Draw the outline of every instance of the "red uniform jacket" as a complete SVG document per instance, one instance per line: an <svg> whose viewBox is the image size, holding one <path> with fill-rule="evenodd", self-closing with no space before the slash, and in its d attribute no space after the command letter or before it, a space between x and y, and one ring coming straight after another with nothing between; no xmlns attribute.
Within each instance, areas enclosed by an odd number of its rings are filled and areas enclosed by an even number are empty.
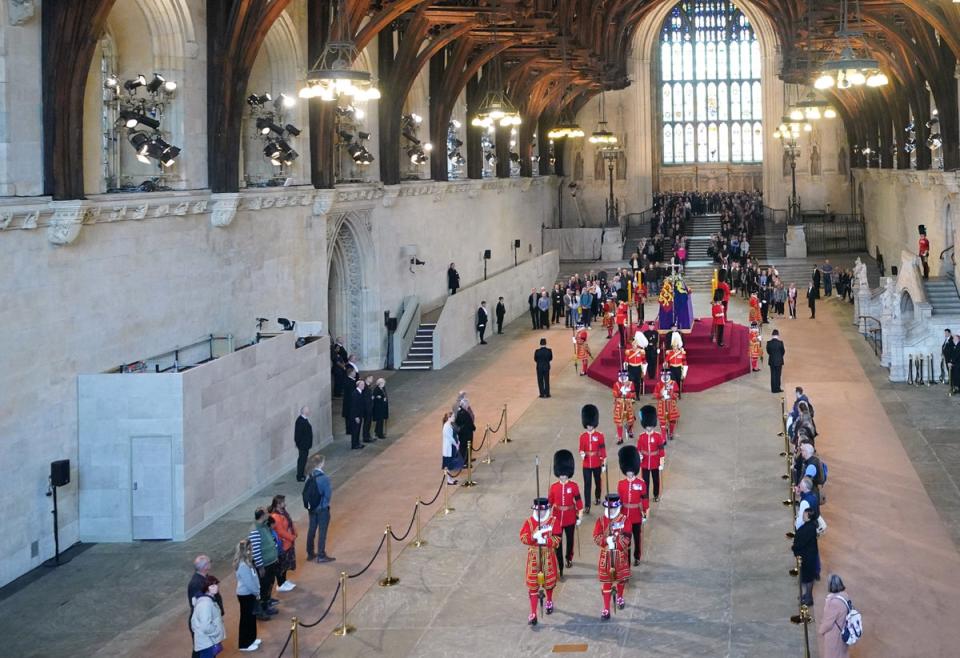
<svg viewBox="0 0 960 658"><path fill-rule="evenodd" d="M643 479L639 477L636 477L631 481L626 478L620 480L617 487L617 491L621 498L623 512L631 524L640 524L642 517L649 508L649 500L646 485Z"/></svg>
<svg viewBox="0 0 960 658"><path fill-rule="evenodd" d="M919 237L918 248L918 254L921 256L927 256L929 253L929 240L925 236Z"/></svg>
<svg viewBox="0 0 960 658"><path fill-rule="evenodd" d="M562 528L575 524L580 510L584 507L579 488L576 482L569 480L565 483L555 481L549 489L548 501L552 508L554 517L558 520L555 530L559 534Z"/></svg>
<svg viewBox="0 0 960 658"><path fill-rule="evenodd" d="M626 302L620 302L616 310L616 323L619 325L625 325L627 321L628 311L628 307Z"/></svg>
<svg viewBox="0 0 960 658"><path fill-rule="evenodd" d="M576 357L579 359L585 359L592 355L587 342L588 338L588 334L586 330L580 330L576 335L575 339L576 353Z"/></svg>
<svg viewBox="0 0 960 658"><path fill-rule="evenodd" d="M644 349L631 345L625 351L625 359L629 367L630 366L634 366L638 367L646 363L646 354Z"/></svg>
<svg viewBox="0 0 960 658"><path fill-rule="evenodd" d="M713 326L721 326L725 325L725 311L722 302L713 302L711 307L713 322Z"/></svg>
<svg viewBox="0 0 960 658"><path fill-rule="evenodd" d="M726 282L720 282L716 288L723 290L723 301L728 303L730 296L731 292L730 287Z"/></svg>
<svg viewBox="0 0 960 658"><path fill-rule="evenodd" d="M579 442L579 451L585 454L583 461L584 468L600 468L607 456L605 448L605 442L603 433L596 430L592 432L585 432L580 435Z"/></svg>
<svg viewBox="0 0 960 658"><path fill-rule="evenodd" d="M530 592L539 589L538 574L540 570L540 559L542 555L544 561L543 568L545 580L544 585L545 589L553 589L557 582L558 570L555 551L561 540L553 534L547 536L547 543L541 546L534 540L533 533L537 530L538 522L531 516L526 519L520 531L520 542L528 546L525 570L525 582ZM544 525L553 525L553 532L559 532L555 518L549 517Z"/></svg>
<svg viewBox="0 0 960 658"><path fill-rule="evenodd" d="M612 387L614 401L613 412L614 425L619 425L623 423L632 423L635 419L633 404L636 398L636 394L634 385L632 381L622 382L618 379L614 383Z"/></svg>
<svg viewBox="0 0 960 658"><path fill-rule="evenodd" d="M758 323L762 322L762 316L759 299L756 297L751 297L749 301L750 306L748 316L748 321L751 323Z"/></svg>
<svg viewBox="0 0 960 658"><path fill-rule="evenodd" d="M749 353L751 358L760 358L762 355L762 343L759 335L751 332L749 339Z"/></svg>
<svg viewBox="0 0 960 658"><path fill-rule="evenodd" d="M604 514L596 521L593 536L595 543L601 547L598 564L598 576L601 583L623 582L631 577L629 552L632 526L628 518L622 513L613 519L608 519ZM609 526L616 548L612 550L608 549L606 539ZM611 575L611 568L615 568L615 573Z"/></svg>
<svg viewBox="0 0 960 658"><path fill-rule="evenodd" d="M680 367L686 364L686 354L683 348L677 349L670 349L666 351L665 360L666 364L670 367Z"/></svg>
<svg viewBox="0 0 960 658"><path fill-rule="evenodd" d="M648 432L644 431L639 434L637 442L637 447L641 457L641 468L648 470L655 470L660 468L661 458L665 457L665 447L666 441L661 433L654 431Z"/></svg>

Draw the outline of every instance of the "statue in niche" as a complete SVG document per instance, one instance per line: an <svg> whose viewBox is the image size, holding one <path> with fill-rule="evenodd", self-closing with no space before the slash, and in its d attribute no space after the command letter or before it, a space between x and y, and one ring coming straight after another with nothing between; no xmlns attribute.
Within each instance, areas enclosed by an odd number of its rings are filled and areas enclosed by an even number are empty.
<svg viewBox="0 0 960 658"><path fill-rule="evenodd" d="M848 162L847 151L845 147L841 146L838 152L838 171L841 175L846 176L848 175Z"/></svg>
<svg viewBox="0 0 960 658"><path fill-rule="evenodd" d="M606 177L606 168L604 158L602 157L599 148L594 153L594 179L597 181L604 181Z"/></svg>
<svg viewBox="0 0 960 658"><path fill-rule="evenodd" d="M621 149L617 155L616 166L616 180L626 180L627 176L627 161L624 149Z"/></svg>
<svg viewBox="0 0 960 658"><path fill-rule="evenodd" d="M897 296L895 288L895 280L891 277L887 277L883 294L881 300L883 312L883 317L888 317L895 320L898 316L898 311Z"/></svg>
<svg viewBox="0 0 960 658"><path fill-rule="evenodd" d="M574 180L578 181L582 181L584 176L584 166L582 153L581 151L577 151L574 161L574 167L573 172Z"/></svg>
<svg viewBox="0 0 960 658"><path fill-rule="evenodd" d="M782 158L782 177L790 177L790 159L788 151L784 150Z"/></svg>
<svg viewBox="0 0 960 658"><path fill-rule="evenodd" d="M811 149L810 162L810 172L811 176L821 176L821 157L818 145L814 144Z"/></svg>
<svg viewBox="0 0 960 658"><path fill-rule="evenodd" d="M857 257L853 270L857 283L859 289L864 290L868 289L869 286L867 278L867 270L866 266L862 261L860 257Z"/></svg>

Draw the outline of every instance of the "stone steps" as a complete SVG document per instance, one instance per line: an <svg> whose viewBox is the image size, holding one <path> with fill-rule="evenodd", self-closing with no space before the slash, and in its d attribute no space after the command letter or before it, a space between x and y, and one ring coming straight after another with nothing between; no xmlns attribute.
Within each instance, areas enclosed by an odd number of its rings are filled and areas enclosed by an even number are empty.
<svg viewBox="0 0 960 658"><path fill-rule="evenodd" d="M433 360L433 336L436 326L436 322L421 322L418 328L413 341L406 357L401 362L399 370L432 370Z"/></svg>

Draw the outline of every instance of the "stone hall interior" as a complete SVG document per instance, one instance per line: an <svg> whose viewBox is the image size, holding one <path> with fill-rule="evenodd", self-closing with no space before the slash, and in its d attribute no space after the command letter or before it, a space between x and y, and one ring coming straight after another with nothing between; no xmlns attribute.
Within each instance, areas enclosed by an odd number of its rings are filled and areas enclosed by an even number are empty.
<svg viewBox="0 0 960 658"><path fill-rule="evenodd" d="M0 0L0 320L7 338L0 354L0 498L7 511L0 535L0 655L19 656L446 656L957 656L960 589L960 301L955 270L960 229L960 0Z"/></svg>

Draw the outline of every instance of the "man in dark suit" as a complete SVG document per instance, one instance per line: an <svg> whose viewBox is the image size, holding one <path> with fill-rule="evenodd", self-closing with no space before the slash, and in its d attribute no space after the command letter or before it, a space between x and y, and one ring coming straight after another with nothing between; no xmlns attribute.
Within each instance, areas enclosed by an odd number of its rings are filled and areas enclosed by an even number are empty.
<svg viewBox="0 0 960 658"><path fill-rule="evenodd" d="M332 368L331 372L333 380L333 397L342 397L344 393L344 385L350 382L346 382L346 370L348 358L348 353L344 346L342 337L337 337L331 345L331 360ZM349 394L349 389L345 392Z"/></svg>
<svg viewBox="0 0 960 658"><path fill-rule="evenodd" d="M295 422L295 444L298 450L298 456L296 476L298 482L302 482L306 480L304 471L309 451L313 444L313 438L312 427L308 419L309 413L309 407L305 406L300 409L300 413Z"/></svg>
<svg viewBox="0 0 960 658"><path fill-rule="evenodd" d="M495 313L497 325L497 334L503 334L502 327L505 315L505 310L504 299L502 296L497 299L499 300L495 309Z"/></svg>
<svg viewBox="0 0 960 658"><path fill-rule="evenodd" d="M771 375L771 393L782 393L781 382L781 375L784 362L785 348L783 343L779 335L779 330L774 329L770 338L767 343L766 348Z"/></svg>
<svg viewBox="0 0 960 658"><path fill-rule="evenodd" d="M529 314L530 312L532 323L532 328L535 330L539 329L539 323L540 317L539 310L537 303L539 299L539 295L534 287L532 288L528 300Z"/></svg>
<svg viewBox="0 0 960 658"><path fill-rule="evenodd" d="M539 343L540 347L535 351L534 358L536 365L537 380L539 391L539 397L543 398L547 398L551 397L549 380L550 364L552 360L552 350L546 347L547 341L545 338L541 338Z"/></svg>
<svg viewBox="0 0 960 658"><path fill-rule="evenodd" d="M454 295L460 286L460 277L454 263L451 262L447 272L448 285L447 285L450 295Z"/></svg>
<svg viewBox="0 0 960 658"><path fill-rule="evenodd" d="M486 302L481 300L481 303L477 310L476 319L476 329L479 335L480 340L480 344L487 344L484 339L484 335L488 321L488 312L486 308Z"/></svg>
<svg viewBox="0 0 960 658"><path fill-rule="evenodd" d="M349 407L348 430L351 436L351 449L361 449L366 447L361 442L361 434L365 404L364 395L365 381L358 376L356 380L355 387L350 394L351 398Z"/></svg>
<svg viewBox="0 0 960 658"><path fill-rule="evenodd" d="M363 425L362 434L363 443L369 443L373 441L371 434L371 430L373 413L373 387L374 381L372 376L367 376L364 381L363 398L364 403L362 421Z"/></svg>

